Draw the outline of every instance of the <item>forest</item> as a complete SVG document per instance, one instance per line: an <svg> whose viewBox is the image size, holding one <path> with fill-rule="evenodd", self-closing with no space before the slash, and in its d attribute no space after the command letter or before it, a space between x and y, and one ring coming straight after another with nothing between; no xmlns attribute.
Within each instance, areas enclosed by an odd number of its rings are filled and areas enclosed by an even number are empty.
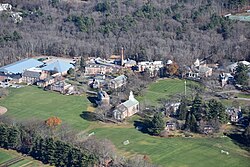
<svg viewBox="0 0 250 167"><path fill-rule="evenodd" d="M11 3L13 12L21 12L22 22L14 23L9 11L0 11L0 66L25 58L38 55L69 56L81 56L85 57L90 56L105 58L113 54L119 54L121 46L125 48L125 56L137 60L161 60L165 61L169 59L175 60L180 65L184 64L189 65L197 58L205 59L210 63L223 63L223 59L228 59L229 61L244 60L250 60L250 27L250 22L233 21L224 17L225 14L238 12L250 6L249 0L141 0L87 0L83 1L77 0L2 0L1 3Z"/></svg>

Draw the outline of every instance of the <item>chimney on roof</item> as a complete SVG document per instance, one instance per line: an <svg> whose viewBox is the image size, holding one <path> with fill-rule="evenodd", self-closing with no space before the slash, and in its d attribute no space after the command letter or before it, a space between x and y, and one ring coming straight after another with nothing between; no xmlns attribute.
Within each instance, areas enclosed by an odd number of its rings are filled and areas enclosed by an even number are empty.
<svg viewBox="0 0 250 167"><path fill-rule="evenodd" d="M123 66L124 62L124 48L122 46L121 51L121 66Z"/></svg>

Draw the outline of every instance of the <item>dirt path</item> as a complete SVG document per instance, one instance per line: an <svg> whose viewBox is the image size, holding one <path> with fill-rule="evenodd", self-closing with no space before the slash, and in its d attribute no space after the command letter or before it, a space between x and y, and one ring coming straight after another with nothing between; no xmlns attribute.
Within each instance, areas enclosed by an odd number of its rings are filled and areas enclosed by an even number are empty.
<svg viewBox="0 0 250 167"><path fill-rule="evenodd" d="M0 115L2 115L7 112L7 108L0 106Z"/></svg>

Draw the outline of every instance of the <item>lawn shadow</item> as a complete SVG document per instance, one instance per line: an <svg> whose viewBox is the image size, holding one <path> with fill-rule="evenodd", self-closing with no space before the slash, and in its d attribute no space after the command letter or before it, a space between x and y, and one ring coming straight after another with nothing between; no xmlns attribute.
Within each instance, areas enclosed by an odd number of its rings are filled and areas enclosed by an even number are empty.
<svg viewBox="0 0 250 167"><path fill-rule="evenodd" d="M96 113L87 111L83 111L81 115L80 113L80 117L88 121L95 121L99 120L98 115Z"/></svg>
<svg viewBox="0 0 250 167"><path fill-rule="evenodd" d="M148 120L143 120L139 119L139 120L134 121L134 126L137 130L143 132L141 133L145 133L149 134L148 130L149 122Z"/></svg>
<svg viewBox="0 0 250 167"><path fill-rule="evenodd" d="M242 134L237 134L238 133L234 134L227 134L228 137L232 139L233 143L237 145L241 148L248 151L249 153L250 149L250 144L245 140L247 139L244 139Z"/></svg>

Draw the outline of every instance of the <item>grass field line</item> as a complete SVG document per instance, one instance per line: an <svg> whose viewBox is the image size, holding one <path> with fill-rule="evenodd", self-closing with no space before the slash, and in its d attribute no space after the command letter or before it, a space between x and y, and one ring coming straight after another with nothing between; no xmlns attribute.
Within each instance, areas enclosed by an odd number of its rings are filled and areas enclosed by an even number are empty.
<svg viewBox="0 0 250 167"><path fill-rule="evenodd" d="M20 167L24 167L34 162L31 161L27 163L20 166Z"/></svg>

